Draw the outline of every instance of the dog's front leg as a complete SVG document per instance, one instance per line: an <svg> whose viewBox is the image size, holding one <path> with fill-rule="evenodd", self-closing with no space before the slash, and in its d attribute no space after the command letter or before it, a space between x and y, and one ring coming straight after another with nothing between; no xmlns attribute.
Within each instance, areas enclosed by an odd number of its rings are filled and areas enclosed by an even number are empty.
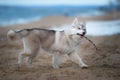
<svg viewBox="0 0 120 80"><path fill-rule="evenodd" d="M54 69L60 68L59 67L59 59L60 53L58 51L54 53L52 59L52 65Z"/></svg>
<svg viewBox="0 0 120 80"><path fill-rule="evenodd" d="M83 62L81 58L78 54L79 53L75 53L77 52L75 51L72 52L68 54L69 59L76 63L83 68L87 68L89 66L87 65Z"/></svg>
<svg viewBox="0 0 120 80"><path fill-rule="evenodd" d="M75 51L76 58L78 59L79 63L79 65L83 68L87 68L88 66L89 65L85 64L81 57L78 55L78 47Z"/></svg>
<svg viewBox="0 0 120 80"><path fill-rule="evenodd" d="M84 63L80 56L78 56L79 62L80 63L79 66L80 64L82 68L88 68L88 65ZM77 53L77 55L78 55L78 54Z"/></svg>

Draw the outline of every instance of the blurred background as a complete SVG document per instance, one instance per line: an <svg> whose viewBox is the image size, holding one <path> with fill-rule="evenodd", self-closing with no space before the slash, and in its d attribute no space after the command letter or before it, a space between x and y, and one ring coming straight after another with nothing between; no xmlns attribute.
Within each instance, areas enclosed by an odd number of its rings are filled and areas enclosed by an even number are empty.
<svg viewBox="0 0 120 80"><path fill-rule="evenodd" d="M30 25L35 26L50 26L64 24L70 24L73 19L74 17L78 17L81 21L85 21L88 22L87 26L92 26L98 29L101 29L96 27L96 26L100 27L101 26L111 26L111 30L113 30L113 26L116 26L116 28L114 28L114 32L111 34L120 32L118 29L119 29L118 24L120 24L120 0L96 0L92 1L86 0L76 0L72 1L66 0L62 0L58 1L54 0L43 0L45 1L39 0L0 0L0 26L3 27L7 26L7 27L11 26L31 23ZM88 34L93 35L94 35L91 30L88 29ZM60 16L55 18L57 18L58 19L53 19L56 17L54 16ZM37 22L38 20L38 23L32 23L30 22ZM94 23L91 23L91 21L94 21ZM97 22L96 24L96 21L100 21L99 23ZM104 22L102 21L108 21L110 22ZM110 33L106 31L106 34ZM110 19L111 20L113 21L111 23ZM96 35L98 32L97 30ZM52 17L52 18L50 17L51 15ZM103 27L102 29L104 30ZM100 34L103 35L105 34ZM70 19L71 17L72 19ZM112 23L112 27L111 25ZM92 29L91 27L90 29ZM26 26L27 28L27 25Z"/></svg>
<svg viewBox="0 0 120 80"><path fill-rule="evenodd" d="M120 80L120 0L0 0L0 80ZM87 35L86 36L95 43L98 49L97 51L93 46L92 46L90 42L83 38L81 42L80 49L79 47L80 54L78 54L85 62L85 63L90 67L86 69L82 69L77 65L75 64L70 61L67 61L67 59L64 55L61 61L64 64L60 64L60 68L58 69L53 69L51 66L51 57L46 54L40 56L40 58L33 63L33 68L27 68L25 64L20 68L18 68L18 63L17 65L18 57L18 53L22 51L23 51L23 49L22 40L14 41L9 41L7 38L7 31L11 29L16 30L28 28L51 28L57 30L64 30L64 28L69 28L71 25L75 17L77 17L80 22L86 22L87 31Z"/></svg>
<svg viewBox="0 0 120 80"><path fill-rule="evenodd" d="M19 24L28 22L36 20L38 20L47 16L51 16L60 15L72 17L80 16L85 17L89 17L103 15L107 13L115 13L119 12L120 8L120 0L96 0L92 1L86 0L76 0L72 1L66 0L62 0L58 1L54 0L43 0L45 1L39 0L0 0L0 25L4 26L9 25ZM117 18L117 16L116 14L112 14L113 18Z"/></svg>

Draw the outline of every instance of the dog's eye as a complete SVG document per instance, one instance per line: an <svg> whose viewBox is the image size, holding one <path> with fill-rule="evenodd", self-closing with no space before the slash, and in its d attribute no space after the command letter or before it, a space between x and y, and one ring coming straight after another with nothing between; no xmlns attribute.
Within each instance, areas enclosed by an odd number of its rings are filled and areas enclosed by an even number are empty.
<svg viewBox="0 0 120 80"><path fill-rule="evenodd" d="M84 28L84 25L82 25L82 28Z"/></svg>
<svg viewBox="0 0 120 80"><path fill-rule="evenodd" d="M85 31L86 31L86 29L82 29Z"/></svg>

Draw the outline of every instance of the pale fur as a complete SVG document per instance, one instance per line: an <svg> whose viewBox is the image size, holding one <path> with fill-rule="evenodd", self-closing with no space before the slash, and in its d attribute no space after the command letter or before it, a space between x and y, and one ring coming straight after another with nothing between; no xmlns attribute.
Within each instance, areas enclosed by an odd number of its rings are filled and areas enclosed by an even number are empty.
<svg viewBox="0 0 120 80"><path fill-rule="evenodd" d="M12 30L10 30L9 32L8 30L7 37L9 39L14 40L15 34L16 33Z"/></svg>
<svg viewBox="0 0 120 80"><path fill-rule="evenodd" d="M32 67L32 63L38 52L38 51L43 49L53 55L52 62L53 69L54 68L59 68L59 57L62 55L67 55L72 61L76 63L82 67L88 67L82 60L78 54L79 53L78 50L80 43L81 38L82 40L82 36L85 31L85 25L79 23L77 18L75 18L75 20L73 22L72 26L70 26L70 28L63 31L46 30L44 29L27 29L19 31L14 31L12 30L8 31L8 35L7 33L8 39L14 40L17 39L22 39L23 43L24 50L22 52L21 51L19 55L18 62L19 66L21 66L23 61L23 58L26 58L27 65L28 67Z"/></svg>

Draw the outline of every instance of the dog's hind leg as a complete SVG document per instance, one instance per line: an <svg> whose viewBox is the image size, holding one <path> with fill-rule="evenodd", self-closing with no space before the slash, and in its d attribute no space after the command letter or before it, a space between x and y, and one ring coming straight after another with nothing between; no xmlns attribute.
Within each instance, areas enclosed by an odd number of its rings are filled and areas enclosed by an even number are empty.
<svg viewBox="0 0 120 80"><path fill-rule="evenodd" d="M24 49L26 52L27 53L23 54L26 58L27 67L29 68L33 67L32 64L32 63L37 55L39 51L40 45L39 38L35 37L35 35L31 35L27 36L27 37L23 39Z"/></svg>
<svg viewBox="0 0 120 80"><path fill-rule="evenodd" d="M37 55L39 51L39 48L35 48L34 51L32 48L32 50L29 54L31 55L26 56L26 64L28 68L32 68L34 66L32 64L34 60L35 60Z"/></svg>
<svg viewBox="0 0 120 80"><path fill-rule="evenodd" d="M23 55L24 52L20 52L18 58L18 67L21 67L22 65L24 56Z"/></svg>
<svg viewBox="0 0 120 80"><path fill-rule="evenodd" d="M32 68L32 61L30 57L26 57L26 61L27 67Z"/></svg>
<svg viewBox="0 0 120 80"><path fill-rule="evenodd" d="M54 69L60 68L59 67L59 58L60 54L57 50L53 55L52 60L52 65Z"/></svg>
<svg viewBox="0 0 120 80"><path fill-rule="evenodd" d="M28 55L29 57L29 53L24 51L20 53L19 52L18 61L18 66L21 67L23 62L24 58L28 58L26 60L27 62L28 60L29 64L31 63L29 58Z"/></svg>
<svg viewBox="0 0 120 80"><path fill-rule="evenodd" d="M85 64L77 53L73 52L72 52L68 54L68 58L74 62L76 63L83 68L87 68L89 66Z"/></svg>

